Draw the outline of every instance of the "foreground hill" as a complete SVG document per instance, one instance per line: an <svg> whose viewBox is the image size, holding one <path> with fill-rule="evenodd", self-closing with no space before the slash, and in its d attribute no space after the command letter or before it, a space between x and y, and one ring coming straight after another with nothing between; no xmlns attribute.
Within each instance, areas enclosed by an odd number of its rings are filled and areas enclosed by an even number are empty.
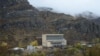
<svg viewBox="0 0 100 56"><path fill-rule="evenodd" d="M35 39L35 36L40 37L41 37L42 34L51 33L51 34L54 33L56 34L57 33L65 34L65 38L67 39L69 44L74 43L77 41L83 41L81 40L90 41L95 38L99 38L100 36L100 26L92 21L80 16L78 17L74 17L70 15L68 15L61 13L57 13L49 11L40 11L34 7L33 7L29 4L27 0L0 0L0 39L3 41L7 41L9 43L14 45L14 41L18 46L20 42L22 45L26 45L28 44ZM12 41L12 42L10 41L11 39Z"/></svg>

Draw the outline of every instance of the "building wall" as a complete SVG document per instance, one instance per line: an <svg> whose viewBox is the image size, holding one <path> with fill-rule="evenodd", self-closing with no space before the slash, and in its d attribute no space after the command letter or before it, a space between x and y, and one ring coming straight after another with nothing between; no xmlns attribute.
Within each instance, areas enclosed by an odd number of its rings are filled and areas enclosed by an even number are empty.
<svg viewBox="0 0 100 56"><path fill-rule="evenodd" d="M44 33L42 36L42 46L46 47L46 35Z"/></svg>

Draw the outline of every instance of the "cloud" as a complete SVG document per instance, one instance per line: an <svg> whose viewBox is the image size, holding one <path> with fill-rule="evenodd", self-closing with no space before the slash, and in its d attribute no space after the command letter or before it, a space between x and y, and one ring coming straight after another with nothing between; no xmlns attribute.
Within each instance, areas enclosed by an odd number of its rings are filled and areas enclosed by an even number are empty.
<svg viewBox="0 0 100 56"><path fill-rule="evenodd" d="M100 10L99 6L100 4L100 0L29 0L30 4L31 4L36 7L50 7L54 9L54 10L60 12L68 14L66 13L75 14L81 13L85 11L90 11L96 14L100 15Z"/></svg>

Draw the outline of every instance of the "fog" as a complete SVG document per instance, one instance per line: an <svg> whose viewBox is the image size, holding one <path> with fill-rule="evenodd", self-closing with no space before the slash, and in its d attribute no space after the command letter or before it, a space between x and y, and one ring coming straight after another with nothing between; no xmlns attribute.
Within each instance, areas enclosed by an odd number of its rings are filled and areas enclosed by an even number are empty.
<svg viewBox="0 0 100 56"><path fill-rule="evenodd" d="M93 12L95 14L100 15L100 6L99 8L100 4L100 0L29 0L30 4L36 7L49 7L54 9L54 11L68 14L77 14L87 11Z"/></svg>

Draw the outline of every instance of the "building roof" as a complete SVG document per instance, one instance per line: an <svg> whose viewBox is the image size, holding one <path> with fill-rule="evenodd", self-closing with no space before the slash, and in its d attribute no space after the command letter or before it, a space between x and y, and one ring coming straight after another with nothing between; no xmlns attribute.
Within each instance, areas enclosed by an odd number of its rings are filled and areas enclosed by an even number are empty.
<svg viewBox="0 0 100 56"><path fill-rule="evenodd" d="M65 35L63 34L41 34L44 35Z"/></svg>

